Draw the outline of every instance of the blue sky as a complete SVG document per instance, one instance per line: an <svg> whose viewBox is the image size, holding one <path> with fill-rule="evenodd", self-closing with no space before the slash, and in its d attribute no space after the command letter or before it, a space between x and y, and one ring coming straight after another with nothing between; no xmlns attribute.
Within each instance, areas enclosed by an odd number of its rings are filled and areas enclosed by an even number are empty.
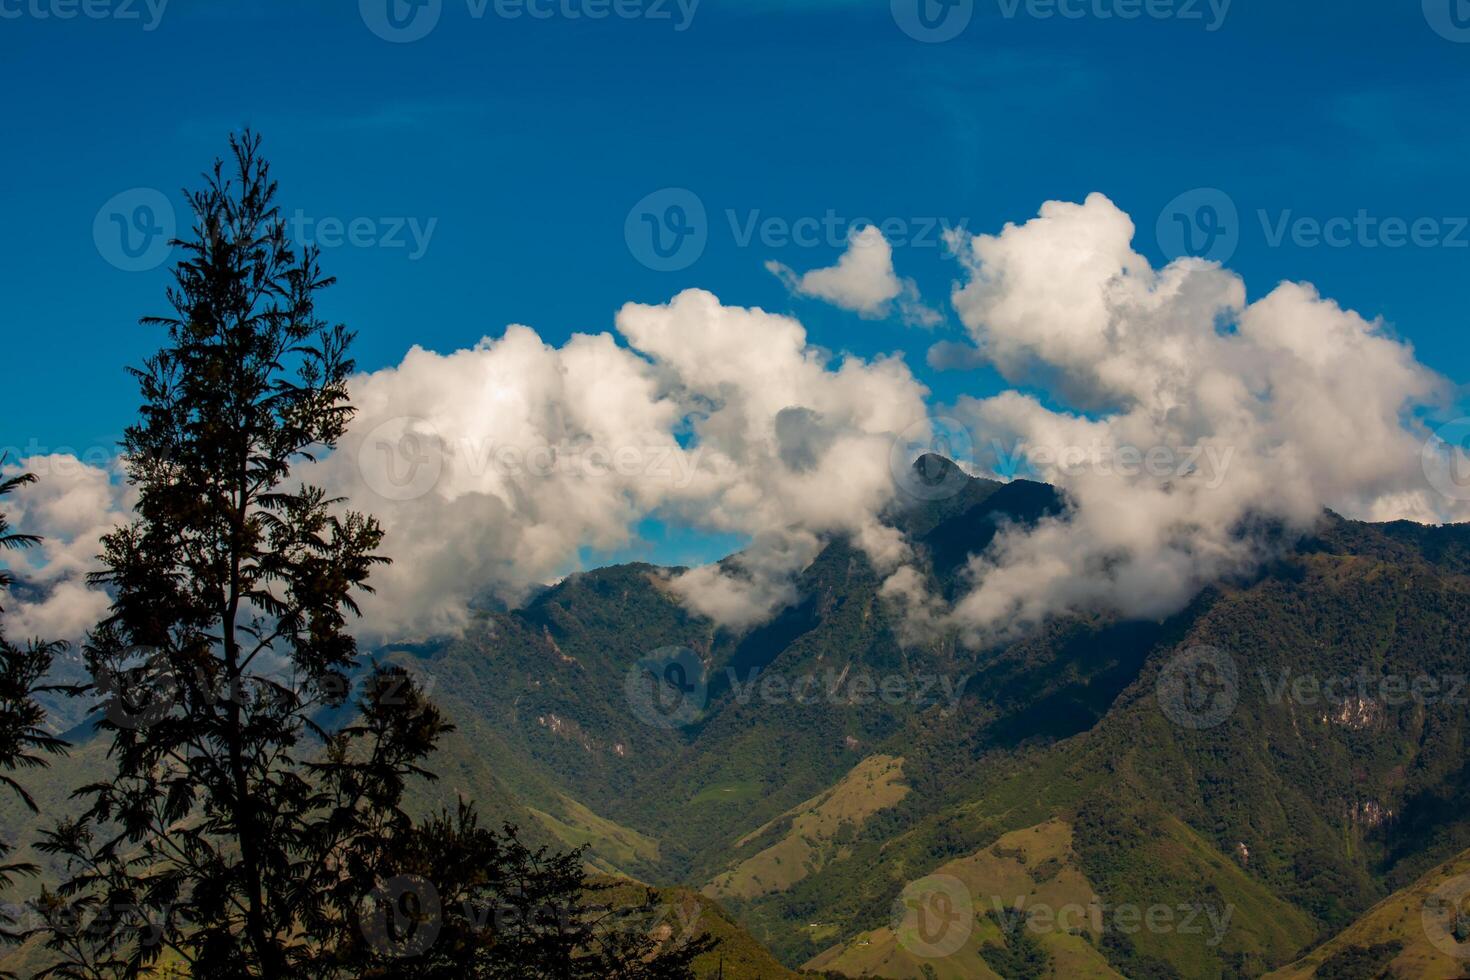
<svg viewBox="0 0 1470 980"><path fill-rule="evenodd" d="M1177 252L1180 233L1192 221L1197 244L1213 226L1254 298L1284 279L1300 279L1412 340L1422 360L1459 383L1466 381L1466 273L1470 266L1470 130L1470 5L1463 0L1298 2L1235 0L1223 14L1203 0L1153 0L1139 18L1123 19L1130 0L1071 0L1063 17L1043 0L961 0L950 16L971 15L954 39L928 44L906 34L888 2L704 0L692 10L654 0L622 0L631 16L589 20L581 0L541 4L550 17L508 17L472 0L440 0L434 29L407 44L384 40L386 0L261 0L257 3L172 0L158 15L140 0L69 0L0 0L0 76L5 98L0 281L8 379L0 445L27 451L111 447L136 407L136 391L122 370L158 345L137 316L161 310L167 265L131 272L110 214L137 215L138 188L154 189L181 210L179 191L222 149L228 131L249 124L263 132L289 215L299 209L326 246L334 222L357 223L359 243L325 248L324 267L339 278L325 312L357 328L360 367L393 365L412 344L449 351L522 321L551 341L611 328L613 312L625 301L659 302L694 284L734 303L797 313L817 344L866 356L899 349L940 400L1001 386L989 372L933 372L923 361L931 343L963 336L953 313L933 332L864 319L791 295L762 265L771 258L800 270L832 264L842 245L825 231L810 245L782 242L780 229L805 217L844 230L859 218L893 221L917 241L894 248L897 273L915 278L930 305L942 306L959 271L936 234L945 222L987 232L1033 215L1042 201L1103 191L1137 221L1137 248L1157 263ZM706 212L700 257L674 272L648 268L624 227L636 202L667 187L691 190ZM1361 224L1330 245L1296 220L1356 220L1419 222L1418 240L1397 246ZM693 544L653 523L654 557L689 560ZM1237 219L1214 221L1221 198L1197 188L1222 190Z"/></svg>

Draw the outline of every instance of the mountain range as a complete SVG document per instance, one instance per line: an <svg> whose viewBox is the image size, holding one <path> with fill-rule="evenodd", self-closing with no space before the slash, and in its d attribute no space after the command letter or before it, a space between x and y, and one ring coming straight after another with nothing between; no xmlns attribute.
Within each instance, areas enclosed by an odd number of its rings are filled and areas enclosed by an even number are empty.
<svg viewBox="0 0 1470 980"><path fill-rule="evenodd" d="M1247 578L1215 583L1170 617L1142 622L1102 613L1066 616L977 650L949 638L905 640L899 614L880 593L882 576L850 541L831 540L800 576L798 601L758 628L733 632L688 611L668 584L672 570L635 563L574 574L512 611L480 612L461 636L387 645L375 655L411 667L457 727L430 764L440 778L416 793L423 811L471 797L489 820L515 823L535 842L582 847L595 871L665 888L726 941L700 968L723 976L1046 977L1452 977L1470 974L1470 614L1470 525L1365 524L1325 512L1306 536L1275 534L1273 558ZM926 456L917 463L928 479L956 480L956 492L893 515L922 554L933 591L952 596L964 583L968 561L1004 529L1064 513L1067 499L1047 484L971 479L946 460ZM66 791L105 769L104 749L83 725L67 734L75 746L35 793L47 813L66 813ZM29 842L33 820L12 805L0 811L5 834Z"/></svg>

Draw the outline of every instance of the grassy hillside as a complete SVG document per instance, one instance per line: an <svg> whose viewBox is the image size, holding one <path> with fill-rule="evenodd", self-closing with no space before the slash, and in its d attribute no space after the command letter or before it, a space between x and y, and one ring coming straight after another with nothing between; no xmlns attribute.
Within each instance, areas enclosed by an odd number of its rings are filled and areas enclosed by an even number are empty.
<svg viewBox="0 0 1470 980"><path fill-rule="evenodd" d="M1118 978L1096 946L1102 932L1096 912L1097 892L1077 865L1070 826L1062 821L1049 822L1005 835L989 848L938 867L933 877L959 883L971 900L966 919L955 922L954 927L969 933L957 950L942 956L925 955L941 947L900 941L904 920L858 934L814 957L806 966L851 975L924 978L926 965L937 977L1002 977L1016 974L1015 966L1029 966L1028 975L1052 978Z"/></svg>
<svg viewBox="0 0 1470 980"><path fill-rule="evenodd" d="M832 855L841 853L843 840L851 837L874 813L897 804L909 790L902 782L902 758L875 756L865 759L833 787L733 842L735 853L774 836L774 842L717 877L704 889L707 894L717 898L733 897L746 899L786 890L813 871L820 869Z"/></svg>
<svg viewBox="0 0 1470 980"><path fill-rule="evenodd" d="M1328 980L1387 977L1396 980L1450 980L1470 975L1470 851L1466 851L1428 872L1416 882L1380 901L1349 927L1296 962L1268 975L1272 980L1301 980L1312 977Z"/></svg>
<svg viewBox="0 0 1470 980"><path fill-rule="evenodd" d="M706 935L717 940L718 946L694 960L696 974L703 980L720 976L727 980L785 980L803 975L780 964L767 950L748 935L717 902L690 889L671 887L653 890L658 910L650 929L655 939L665 943L683 943ZM643 902L647 890L638 886L627 885L602 896L602 900L633 905Z"/></svg>

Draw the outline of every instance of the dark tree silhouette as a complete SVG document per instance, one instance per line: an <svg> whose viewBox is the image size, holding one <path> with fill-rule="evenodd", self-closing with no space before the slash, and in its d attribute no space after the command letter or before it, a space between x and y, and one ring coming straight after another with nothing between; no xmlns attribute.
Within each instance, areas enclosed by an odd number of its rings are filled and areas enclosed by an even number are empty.
<svg viewBox="0 0 1470 980"><path fill-rule="evenodd" d="M590 882L583 871L583 850L557 853L526 847L512 825L497 833L479 826L474 809L462 802L455 814L443 813L425 822L418 832L404 839L392 865L399 870L360 921L340 920L338 940L330 944L349 976L402 980L491 980L532 977L565 980L675 980L692 976L692 960L715 947L712 939L673 928L683 924L659 906L656 894L644 888L642 902L635 900L638 888L608 881Z"/></svg>
<svg viewBox="0 0 1470 980"><path fill-rule="evenodd" d="M78 791L90 804L82 818L62 823L46 846L72 860L76 875L62 891L91 948L136 970L170 947L201 976L285 975L303 942L301 917L336 867L334 849L386 816L375 786L343 804L311 780L310 754L341 738L379 742L367 750L379 781L400 784L447 726L404 678L388 704L373 681L366 699L386 715L381 727L331 736L315 727L313 716L347 702L358 649L344 622L375 563L382 532L373 518L343 510L319 488L290 484L291 466L333 447L353 414L346 396L351 332L317 317L315 295L333 282L321 274L315 249L292 250L275 202L276 187L253 133L230 140L230 169L218 160L199 191L189 195L195 223L168 295L174 314L142 321L167 330L168 343L133 374L142 392L141 418L123 437L128 478L138 489L137 519L103 538L103 571L93 578L114 596L109 617L91 633L85 652L99 694L98 727L111 734L116 776Z"/></svg>
<svg viewBox="0 0 1470 980"><path fill-rule="evenodd" d="M0 630L0 783L18 796L31 813L39 812L36 803L25 787L12 773L48 766L46 756L64 753L67 743L45 732L45 709L36 701L36 694L47 689L42 682L63 643L31 639L22 647L15 646ZM19 877L36 875L40 869L33 863L7 861L13 845L0 840L0 888L9 889ZM0 552L24 549L39 543L38 537L13 531L5 514L0 511ZM31 473L23 473L0 481L0 497L8 496L19 487L36 481ZM9 931L15 920L7 913L0 912L0 936L7 941L16 941L20 936ZM15 579L6 569L0 569L0 596L9 591Z"/></svg>
<svg viewBox="0 0 1470 980"><path fill-rule="evenodd" d="M190 200L196 221L168 295L174 314L142 321L167 329L166 346L134 373L143 395L141 418L124 436L126 472L138 491L137 519L103 538L102 572L93 579L112 593L111 610L83 647L97 696L97 727L110 736L114 775L76 791L86 810L49 833L42 849L65 858L72 877L36 903L57 962L40 977L131 977L173 959L200 978L408 976L438 961L472 964L471 976L688 976L686 956L626 930L610 940L587 905L579 852L549 859L477 829L470 810L453 826L442 820L416 826L403 807L410 779L434 777L420 766L450 726L401 667L360 664L356 642L344 627L379 555L382 533L377 521L292 478L292 465L333 448L349 422L350 331L318 318L314 297L333 281L321 274L316 250L292 251L275 203L276 189L256 136L248 132L230 140L229 173L219 161ZM409 873L426 874L449 892L538 895L562 909L566 925L552 932L450 926L430 950L372 941L376 921L401 914L395 883ZM570 975L561 964L593 965Z"/></svg>

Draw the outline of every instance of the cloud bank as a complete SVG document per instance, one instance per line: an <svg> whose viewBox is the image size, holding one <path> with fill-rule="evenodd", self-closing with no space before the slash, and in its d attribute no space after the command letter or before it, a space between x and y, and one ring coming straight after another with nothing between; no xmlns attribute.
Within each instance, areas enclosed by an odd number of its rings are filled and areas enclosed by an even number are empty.
<svg viewBox="0 0 1470 980"><path fill-rule="evenodd" d="M5 464L0 470L6 478L28 471L39 479L4 499L9 522L19 533L42 534L44 540L35 548L5 552L5 560L25 589L6 598L4 629L13 642L33 638L76 641L106 614L109 602L104 592L87 587L86 575L99 567L96 561L101 536L131 517L134 496L115 460L109 465L91 465L70 454L44 454Z"/></svg>
<svg viewBox="0 0 1470 980"><path fill-rule="evenodd" d="M1131 245L1135 225L1111 201L1095 193L1082 204L1048 202L1037 218L994 235L955 234L951 241L969 276L954 292L953 303L977 348L1010 382L1043 387L1074 410L1049 409L1035 397L1012 391L984 399L962 398L953 410L982 441L992 464L1022 461L1029 474L1062 487L1073 505L1068 514L1027 531L1012 530L970 563L971 589L939 620L981 642L1060 612L1100 609L1150 618L1177 610L1206 583L1250 568L1262 558L1263 539L1249 525L1272 521L1297 532L1310 526L1324 507L1369 520L1404 518L1430 522L1467 516L1464 504L1433 492L1419 463L1425 435L1410 410L1442 400L1446 382L1416 361L1411 346L1303 284L1285 283L1251 303L1241 278L1213 263L1184 258L1156 271ZM914 601L914 582L898 577L889 591Z"/></svg>
<svg viewBox="0 0 1470 980"><path fill-rule="evenodd" d="M467 588L485 589L509 602L574 568L581 549L613 550L631 541L637 523L651 514L713 531L746 534L754 543L737 561L676 576L667 585L694 609L736 626L757 622L794 598L790 581L832 534L854 535L882 566L904 557L902 541L876 519L894 493L887 453L893 434L925 415L924 390L899 359L838 359L811 347L798 321L756 309L725 306L708 292L689 290L663 305L628 304L615 317L621 345L609 334L575 336L560 348L547 345L528 327L512 327L502 337L447 356L415 349L398 366L355 378L351 394L359 413L338 452L305 474L381 517L395 564L373 575L379 594L364 605L371 618L413 629L448 630L463 624Z"/></svg>
<svg viewBox="0 0 1470 980"><path fill-rule="evenodd" d="M353 378L350 395L359 412L337 452L297 472L383 520L393 565L376 571L360 629L370 638L398 638L458 630L478 597L515 604L536 587L578 568L584 553L625 547L648 516L752 541L738 557L669 577L661 584L693 609L734 628L750 627L796 599L794 578L832 536L850 536L886 578L885 592L906 611L912 636L952 629L973 645L996 641L1054 614L1095 610L1154 617L1176 610L1207 582L1253 567L1268 551L1260 525L1305 530L1325 506L1362 519L1466 520L1466 504L1431 489L1420 461L1427 433L1414 413L1443 399L1446 382L1416 361L1411 346L1303 284L1285 283L1251 303L1241 278L1215 264L1186 258L1157 269L1132 248L1133 221L1103 196L1045 204L1037 218L990 235L950 234L963 274L951 299L969 340L932 356L954 371L987 364L1044 399L1017 390L937 407L900 357L843 358L813 346L799 321L688 289L664 304L623 306L610 333L578 335L555 347L523 325L451 354L414 348L397 365ZM903 496L893 458L935 415L959 419L979 452L967 465L983 475L1044 479L1066 492L1069 511L1030 529L1011 528L969 563L965 588L952 605L934 595L910 544L884 519ZM126 517L130 500L116 470L43 456L21 462L43 478L15 496L15 526L49 536L43 553L21 558L20 573L43 586L43 600L6 609L11 633L75 637L101 615L107 600L81 585L103 531ZM836 266L800 275L776 267L793 288L864 315L903 301L905 287L876 228L861 231Z"/></svg>

